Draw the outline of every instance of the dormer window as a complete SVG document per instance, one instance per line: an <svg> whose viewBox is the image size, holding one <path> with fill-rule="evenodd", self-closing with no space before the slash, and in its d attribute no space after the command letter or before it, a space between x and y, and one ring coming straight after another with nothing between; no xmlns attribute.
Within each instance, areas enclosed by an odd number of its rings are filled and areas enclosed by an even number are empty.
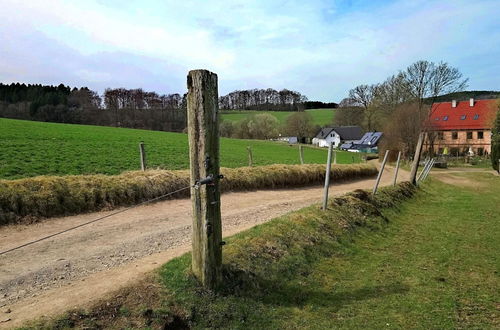
<svg viewBox="0 0 500 330"><path fill-rule="evenodd" d="M438 117L437 117L433 120L438 121L441 119Z"/></svg>
<svg viewBox="0 0 500 330"><path fill-rule="evenodd" d="M466 119L466 115L462 115L460 118L460 120L465 120Z"/></svg>
<svg viewBox="0 0 500 330"><path fill-rule="evenodd" d="M477 120L479 118L479 114L475 114L473 118L475 120Z"/></svg>
<svg viewBox="0 0 500 330"><path fill-rule="evenodd" d="M448 116L444 116L443 119L443 121L447 121L448 120Z"/></svg>

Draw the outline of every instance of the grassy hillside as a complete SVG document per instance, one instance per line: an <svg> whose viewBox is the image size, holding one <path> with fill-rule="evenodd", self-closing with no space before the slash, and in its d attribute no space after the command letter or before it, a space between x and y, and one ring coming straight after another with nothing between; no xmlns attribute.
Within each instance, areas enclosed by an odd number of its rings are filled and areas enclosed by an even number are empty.
<svg viewBox="0 0 500 330"><path fill-rule="evenodd" d="M95 174L118 174L124 171L135 170L140 168L138 149L139 142L143 140L146 146L148 168L179 169L186 169L189 165L187 134L105 127L48 123L13 120L0 118L0 178L13 179L40 175ZM281 143L267 141L228 139L222 138L221 143L221 166L231 168L248 165L246 146L252 146L254 165L287 164L297 164L299 160L297 147ZM325 163L327 151L323 149L304 148L305 163ZM338 152L338 164L360 162L360 155L354 153Z"/></svg>
<svg viewBox="0 0 500 330"><path fill-rule="evenodd" d="M241 120L245 118L250 115L260 114L265 113L270 114L274 116L278 119L281 124L285 123L288 116L295 112L281 111L223 111L222 117L224 120L237 121ZM335 109L311 109L305 111L310 114L311 114L314 120L314 124L322 126L327 125L332 123Z"/></svg>
<svg viewBox="0 0 500 330"><path fill-rule="evenodd" d="M408 184L382 189L375 198L361 191L331 200L329 210L325 212L313 206L274 220L228 239L224 250L224 284L221 295L202 291L189 274L191 256L187 254L164 265L156 278L126 290L88 311L73 311L46 327L134 328L149 327L153 328L190 326L195 329L217 328L234 329L498 329L500 325L499 298L499 271L500 215L497 210L500 200L499 178L487 173L468 173L455 181L468 185L460 187L433 181L418 191Z"/></svg>

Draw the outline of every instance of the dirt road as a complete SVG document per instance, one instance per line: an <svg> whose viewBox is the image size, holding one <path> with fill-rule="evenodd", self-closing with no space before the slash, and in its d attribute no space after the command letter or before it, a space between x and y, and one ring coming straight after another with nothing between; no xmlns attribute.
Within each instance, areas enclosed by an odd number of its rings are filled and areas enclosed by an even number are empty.
<svg viewBox="0 0 500 330"><path fill-rule="evenodd" d="M123 213L19 250L0 256L0 327L14 327L27 320L60 313L72 307L88 305L136 279L169 260L189 250L190 242L191 205L189 199L166 201L139 207ZM324 191L321 186L303 188L230 193L222 195L222 215L224 236L228 236L292 211L319 202ZM105 215L107 211L89 214L53 219L29 226L13 226L0 228L0 252L24 243ZM365 189L373 187L375 179L366 179L340 184L333 184L330 189L330 196L338 195L360 188ZM393 171L389 167L382 179L382 185L392 184ZM400 170L400 180L408 180L408 172Z"/></svg>

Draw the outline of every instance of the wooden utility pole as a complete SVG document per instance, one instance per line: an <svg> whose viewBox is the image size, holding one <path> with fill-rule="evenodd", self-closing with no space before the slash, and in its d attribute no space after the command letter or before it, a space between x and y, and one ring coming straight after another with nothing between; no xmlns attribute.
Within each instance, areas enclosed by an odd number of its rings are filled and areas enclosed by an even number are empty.
<svg viewBox="0 0 500 330"><path fill-rule="evenodd" d="M413 185L417 185L417 173L419 165L420 158L423 146L423 144L425 135L424 131L419 134L419 137L417 145L415 152L413 163L411 168L410 177L410 181Z"/></svg>
<svg viewBox="0 0 500 330"><path fill-rule="evenodd" d="M192 242L192 270L195 276L205 288L214 290L219 287L222 277L222 231L220 205L219 174L219 134L218 91L217 74L204 70L194 70L189 72L187 79L188 92L187 99L187 118L189 142L191 182L191 196L193 211Z"/></svg>
<svg viewBox="0 0 500 330"><path fill-rule="evenodd" d="M253 166L253 156L251 146L247 146L248 156L248 166L251 167Z"/></svg>
<svg viewBox="0 0 500 330"><path fill-rule="evenodd" d="M373 194L376 194L378 188L387 160L390 150L386 150L386 152L377 177L373 190Z"/></svg>
<svg viewBox="0 0 500 330"><path fill-rule="evenodd" d="M401 150L400 152L399 150L398 154L395 170L393 182L393 186L396 186L397 182L397 179L400 163Z"/></svg>
<svg viewBox="0 0 500 330"><path fill-rule="evenodd" d="M140 158L141 170L144 171L145 171L147 166L146 163L146 157L144 145L144 142L140 142L139 144Z"/></svg>
<svg viewBox="0 0 500 330"><path fill-rule="evenodd" d="M299 152L300 164L303 165L304 163L303 149L302 145L299 145Z"/></svg>
<svg viewBox="0 0 500 330"><path fill-rule="evenodd" d="M331 164L332 160L333 143L330 143L328 153L326 169L325 178L324 195L323 200L323 204L322 209L325 210L327 209L328 197L330 181Z"/></svg>

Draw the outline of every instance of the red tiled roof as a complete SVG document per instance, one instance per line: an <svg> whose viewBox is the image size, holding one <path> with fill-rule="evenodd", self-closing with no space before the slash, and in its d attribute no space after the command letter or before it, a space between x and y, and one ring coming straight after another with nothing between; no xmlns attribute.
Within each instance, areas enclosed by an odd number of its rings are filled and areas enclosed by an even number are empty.
<svg viewBox="0 0 500 330"><path fill-rule="evenodd" d="M497 109L497 99L490 99L486 100L475 100L473 105L471 108L469 100L465 101L457 101L457 104L455 108L452 107L452 102L448 102L434 103L431 112L428 124L435 130L463 130L490 129Z"/></svg>

